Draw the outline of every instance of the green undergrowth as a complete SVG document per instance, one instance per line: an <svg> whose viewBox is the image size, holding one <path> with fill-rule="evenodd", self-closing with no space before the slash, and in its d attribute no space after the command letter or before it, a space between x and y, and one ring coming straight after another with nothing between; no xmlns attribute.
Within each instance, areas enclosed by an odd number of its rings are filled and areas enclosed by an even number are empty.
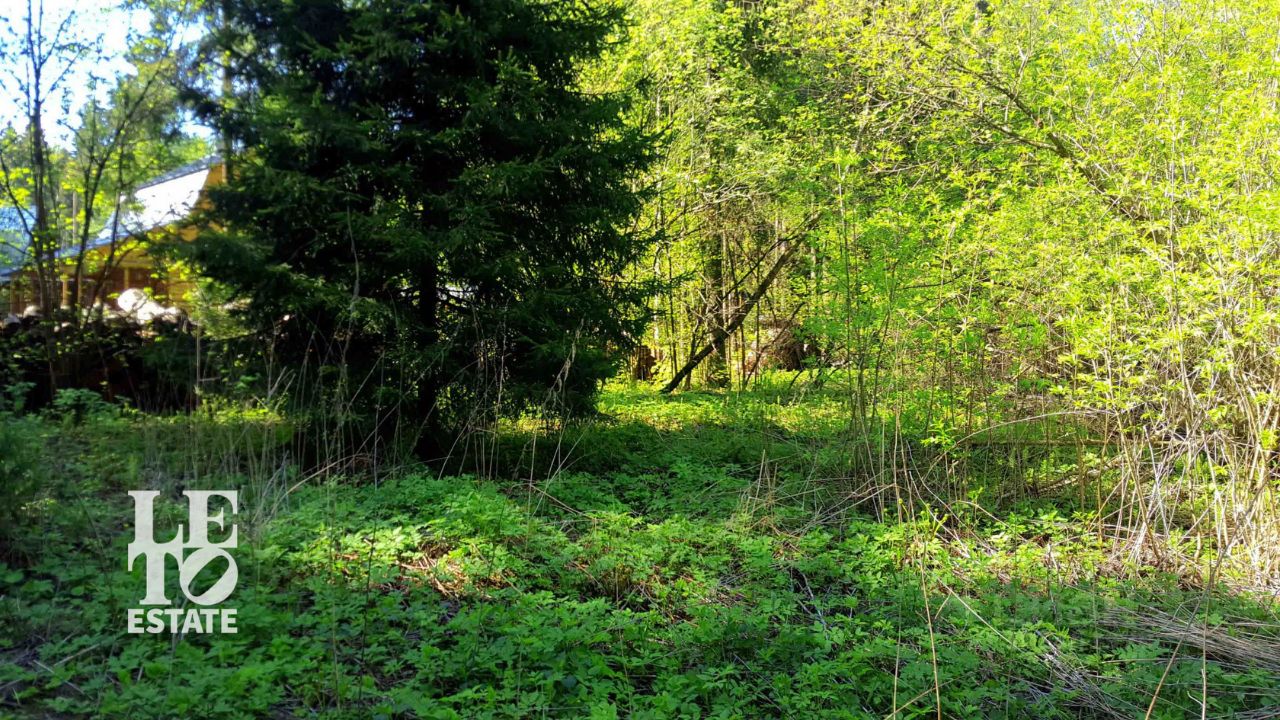
<svg viewBox="0 0 1280 720"><path fill-rule="evenodd" d="M181 466L178 447L141 458L141 443L110 440L129 425L122 418L74 427L44 422L45 453L61 447L63 479L24 509L27 538L0 568L0 713L21 717L218 718L261 717L586 718L929 717L950 717L1144 717L1261 717L1280 708L1280 640L1275 609L1261 600L1200 588L1152 568L1120 574L1085 511L1043 501L961 517L924 506L894 508L884 523L853 507L837 514L817 512L801 452L839 422L819 399L795 406L688 395L671 399L613 393L601 407L612 419L583 429L559 474L528 479L407 471L384 478L303 484L285 496L254 495L242 517L236 635L126 635L125 610L139 605L144 578L125 570L126 545L132 534L131 482L165 491L157 507L158 529L182 522L181 488L247 486L246 465L218 474L167 477Z"/></svg>

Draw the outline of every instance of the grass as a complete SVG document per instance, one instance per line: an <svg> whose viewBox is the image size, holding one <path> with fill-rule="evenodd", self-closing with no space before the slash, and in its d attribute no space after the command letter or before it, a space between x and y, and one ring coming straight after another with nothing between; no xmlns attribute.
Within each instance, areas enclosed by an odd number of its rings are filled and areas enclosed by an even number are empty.
<svg viewBox="0 0 1280 720"><path fill-rule="evenodd" d="M1006 492L1015 479L1067 471L1045 456L1004 468L1000 477L967 477L959 502L920 492L917 484L877 479L872 497L848 469L856 465L839 396L818 394L795 403L780 393L684 394L664 399L644 388L618 387L601 399L604 419L545 434L532 421L502 429L444 473L409 467L380 477L306 479L289 465L290 433L271 417L114 417L19 419L43 491L15 514L0 575L0 713L26 717L614 718L1269 717L1280 712L1280 630L1274 600L1203 583L1202 576L1117 554L1094 509L1065 496ZM141 598L143 578L124 569L133 514L127 490L162 489L157 528L181 521L178 489L239 487L249 500L241 512L237 635L127 636L123 614Z"/></svg>

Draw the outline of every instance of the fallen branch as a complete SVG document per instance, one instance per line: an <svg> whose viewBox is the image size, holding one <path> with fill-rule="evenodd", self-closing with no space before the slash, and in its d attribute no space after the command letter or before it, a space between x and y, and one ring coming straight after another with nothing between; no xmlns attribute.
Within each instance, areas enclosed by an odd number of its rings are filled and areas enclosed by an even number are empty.
<svg viewBox="0 0 1280 720"><path fill-rule="evenodd" d="M675 390L693 370L721 344L735 332L774 283L777 277L796 255L802 245L797 241L815 225L817 218L813 217L806 222L802 229L786 240L784 249L757 287L735 311L729 322L713 331L710 341L694 354L689 359L674 376L671 381L661 389L661 393L668 394Z"/></svg>

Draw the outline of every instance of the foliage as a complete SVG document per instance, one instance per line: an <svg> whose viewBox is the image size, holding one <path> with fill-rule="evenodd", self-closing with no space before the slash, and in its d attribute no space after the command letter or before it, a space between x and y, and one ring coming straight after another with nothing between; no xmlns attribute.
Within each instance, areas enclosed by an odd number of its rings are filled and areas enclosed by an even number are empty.
<svg viewBox="0 0 1280 720"><path fill-rule="evenodd" d="M195 398L195 356L198 343L195 328L186 323L163 320L148 323L117 317L57 326L34 318L8 326L0 336L0 350L8 361L0 369L0 382L12 389L21 389L19 409L40 410L53 406L58 413L75 407L82 409L110 402L130 404L134 407L156 412L190 408ZM56 365L50 368L49 347L54 347ZM207 346L203 352L210 357L218 357ZM223 343L213 343L213 349L220 349Z"/></svg>
<svg viewBox="0 0 1280 720"><path fill-rule="evenodd" d="M73 424L79 424L95 416L108 414L114 411L113 406L102 398L98 393L86 389L64 388L58 391L54 398L50 408L51 414Z"/></svg>
<svg viewBox="0 0 1280 720"><path fill-rule="evenodd" d="M34 420L16 417L8 411L0 410L0 539L7 542L15 540L24 529L20 520L28 503L36 500L40 487L39 465L40 461L39 440L34 434Z"/></svg>
<svg viewBox="0 0 1280 720"><path fill-rule="evenodd" d="M1194 533L1227 552L1223 563L1269 578L1279 531L1273 466L1279 416L1275 411L1275 202L1276 10L1247 2L1154 4L1127 0L903 3L774 1L755 3L632 3L632 17L649 32L619 49L599 75L651 75L655 88L639 111L672 123L671 147L653 173L661 192L647 210L675 239L634 273L670 281L673 289L653 301L660 319L649 328L660 374L672 373L743 307L752 315L704 361L703 386L757 382L765 367L786 367L816 387L849 370L847 417L865 451L850 471L881 477L901 471L884 438L958 449L990 429L1057 418L1060 431L1037 442L1112 448L1098 462L1119 467L1125 498L1114 505L1144 510L1119 522L1121 528L1152 527L1164 538L1187 531L1185 513L1197 515ZM747 292L782 250L771 242L808 216L817 218L787 270L753 309ZM961 499L969 489L952 482L945 497ZM1141 533L1120 533L1143 554Z"/></svg>
<svg viewBox="0 0 1280 720"><path fill-rule="evenodd" d="M396 0L369 4L233 2L218 41L227 50L251 41L256 49L235 67L236 109L222 114L212 98L199 107L246 149L232 160L231 182L212 191L211 225L193 254L203 271L248 301L244 316L287 366L319 362L293 389L305 400L326 380L350 412L386 436L421 436L427 448L489 407L504 412L542 405L549 392L558 400L547 410L584 412L600 380L611 374L613 353L629 345L644 315L645 286L620 279L646 246L649 236L630 227L642 201L634 182L653 154L649 134L619 126L625 95L587 93L577 84L577 67L600 53L617 21L616 9L576 3L494 2L461 7Z"/></svg>
<svg viewBox="0 0 1280 720"><path fill-rule="evenodd" d="M337 717L728 716L935 717L939 705L946 716L1075 718L1111 712L1141 716L1164 678L1152 717L1184 717L1203 701L1214 714L1248 713L1277 703L1275 609L1249 598L1174 589L1164 575L1118 582L1107 571L1108 555L1084 517L1028 506L995 520L976 515L957 536L954 521L927 510L892 524L849 512L832 515L799 490L804 476L775 439L791 437L761 420L767 416L800 433L809 410L823 415L822 401L784 407L768 397L667 399L611 391L607 407L624 415L616 425L594 427L593 441L607 449L582 458L590 470L519 482L407 473L372 484L320 483L301 488L284 501L260 495L275 516L242 508L238 635L170 637L123 636L123 610L137 601L142 577L124 571L126 496L138 475L101 472L112 462L141 462L148 442L112 443L122 429L147 419L93 419L77 430L73 477L52 491L49 510L36 517L50 543L31 560L1 569L0 687L20 715L134 717L279 715ZM169 424L171 468L194 464L184 447L205 443L212 428ZM750 458L780 457L778 490L768 502ZM180 507L166 491L157 523L180 522ZM164 491L176 480L163 473L148 475ZM75 472L100 478L88 495ZM236 478L207 476L208 486L236 485ZM668 442L654 444L648 433L667 432Z"/></svg>
<svg viewBox="0 0 1280 720"><path fill-rule="evenodd" d="M885 3L879 0L635 1L599 7L571 0L489 0L477 3L232 0L191 4L152 0L162 30L191 21L209 32L185 92L230 151L231 183L214 192L193 256L210 276L198 311L202 342L161 335L138 353L147 364L201 383L200 406L173 417L120 409L44 375L42 337L4 357L13 383L0 406L0 703L21 716L164 717L1263 717L1280 708L1280 622L1274 589L1280 560L1277 176L1280 6L1243 0L1036 0ZM122 612L138 600L141 577L123 571L129 489L160 489L160 524L180 523L183 488L241 490L239 635L126 637ZM80 142L27 166L10 162L41 143L39 127L5 131L0 149L12 195L41 196L35 168L80 168L109 154L129 173L186 151L165 140L167 87L127 152ZM82 118L88 137L115 121L142 79L177 66L152 42L134 48L148 70ZM46 222L49 232L89 228L88 210ZM633 347L630 376L593 391ZM385 452L418 436L421 465Z"/></svg>

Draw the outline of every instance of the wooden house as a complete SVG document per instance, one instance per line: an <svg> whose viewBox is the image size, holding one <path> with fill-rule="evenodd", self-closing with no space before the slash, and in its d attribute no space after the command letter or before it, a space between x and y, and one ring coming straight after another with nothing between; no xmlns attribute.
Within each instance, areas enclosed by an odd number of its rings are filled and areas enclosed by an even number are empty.
<svg viewBox="0 0 1280 720"><path fill-rule="evenodd" d="M66 247L58 253L56 263L63 307L77 293L82 305L97 301L115 310L119 295L130 289L141 290L159 303L184 307L194 286L188 269L163 262L148 251L152 243L161 238L193 239L196 230L188 222L194 210L206 199L206 188L224 181L224 166L218 158L211 158L176 169L150 181L120 202L120 211L111 215L101 231L85 246L78 283L76 269L81 252L79 247ZM19 315L38 304L36 273L31 267L30 240L24 229L30 225L29 211L10 208L0 216L0 298L12 314ZM22 212L28 212L27 223L23 223Z"/></svg>

